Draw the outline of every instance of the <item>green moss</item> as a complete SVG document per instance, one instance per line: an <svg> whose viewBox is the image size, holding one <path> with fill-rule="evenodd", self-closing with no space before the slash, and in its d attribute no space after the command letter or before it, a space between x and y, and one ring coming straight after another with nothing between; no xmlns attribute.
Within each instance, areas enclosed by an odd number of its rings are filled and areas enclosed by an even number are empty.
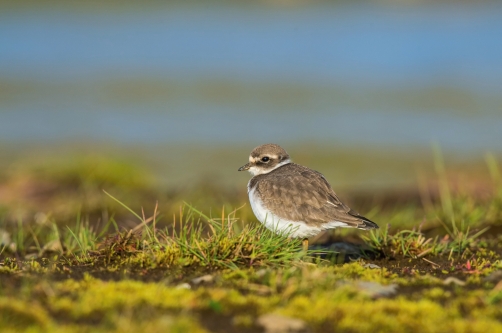
<svg viewBox="0 0 502 333"><path fill-rule="evenodd" d="M451 292L439 287L435 287L424 291L423 292L422 294L424 298L427 298L433 300L442 300L450 298L452 296Z"/></svg>
<svg viewBox="0 0 502 333"><path fill-rule="evenodd" d="M444 307L432 301L426 299L415 301L411 301L401 297L394 299L384 299L371 301L359 298L351 299L346 295L350 294L336 295L337 292L318 294L314 302L308 297L299 297L294 299L284 308L278 311L282 314L303 319L320 327L327 323L338 332L480 332L495 331L502 329L502 324L494 318L474 318L462 315L455 307Z"/></svg>
<svg viewBox="0 0 502 333"><path fill-rule="evenodd" d="M368 292L367 288L377 287L381 284L398 283L404 278L379 270L364 268L359 262L336 267L306 264L288 268L244 269L227 271L215 278L213 284L192 289L181 288L164 282L146 282L130 280L105 281L86 275L80 280L69 279L59 282L42 281L24 285L23 300L13 301L18 293L5 290L0 302L1 313L10 313L9 320L1 322L0 328L34 328L34 333L46 329L56 332L128 332L165 330L176 332L204 332L202 316L209 316L238 332L240 327L253 327L256 316L273 312L305 320L315 332L325 332L327 328L339 332L371 331L394 332L483 332L487 329L494 331L502 329L500 303L502 298L498 289L470 290L460 286L446 289L436 278L436 286L426 287L430 282L420 285L421 278L411 278L414 282L403 288L415 288L416 292L402 294L398 286L395 297L387 298ZM362 287L359 281L373 281L373 285Z"/></svg>
<svg viewBox="0 0 502 333"><path fill-rule="evenodd" d="M11 298L2 297L0 300L0 327L2 331L7 330L19 331L24 330L34 329L38 328L42 330L47 329L50 323L50 320L45 309L35 302L25 302Z"/></svg>
<svg viewBox="0 0 502 333"><path fill-rule="evenodd" d="M99 229L88 220L79 218L67 228L58 227L56 223L48 223L50 215L44 215L34 224L19 222L8 232L11 244L4 248L0 268L0 332L140 332L144 331L201 332L216 330L234 332L258 330L256 318L264 314L273 313L303 319L314 332L351 332L370 331L393 332L493 332L501 330L502 306L501 282L491 274L502 268L500 237L483 237L470 231L498 218L499 197L487 203L479 202L473 198L453 195L443 186L440 201L423 210L416 207L396 207L389 221L398 225L415 225L426 215L429 231L382 228L379 233L367 233L366 244L385 256L370 257L339 265L299 252L301 242L272 234L257 223L244 223L236 212L228 213L228 207L210 217L187 204L171 219L164 221L168 228L159 228L159 219L148 218L116 200L108 200L136 218L136 227L119 232L108 232L125 224L108 218L110 229ZM149 185L139 169L128 169L119 162L97 160L90 161L79 160L60 167L45 167L18 174L20 179L25 176L37 183L39 177L57 184L64 194L48 198L65 205L70 202L104 208L100 186L132 190L138 198ZM208 274L213 277L204 283L193 282L193 278ZM444 284L447 277L459 278L466 285L451 280ZM76 190L77 196L66 196L68 190ZM484 213L486 206L492 206L490 216ZM249 218L248 208L240 217ZM350 231L342 231L345 238Z"/></svg>

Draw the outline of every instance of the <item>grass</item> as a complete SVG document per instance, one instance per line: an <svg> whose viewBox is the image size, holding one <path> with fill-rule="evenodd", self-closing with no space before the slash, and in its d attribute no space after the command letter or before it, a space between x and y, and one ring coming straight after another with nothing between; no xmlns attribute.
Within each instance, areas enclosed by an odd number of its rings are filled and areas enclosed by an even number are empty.
<svg viewBox="0 0 502 333"><path fill-rule="evenodd" d="M123 195L119 176L109 183L100 178L85 177L89 195L95 196L99 182L109 184L108 191L102 194L103 214L76 212L72 221L58 222L62 215L38 211L33 221L21 218L12 221L6 212L0 233L0 328L2 332L134 332L143 331L196 332L260 332L264 330L259 319L271 314L300 320L312 332L363 332L367 331L398 332L480 332L502 330L502 279L501 188L499 167L494 156L487 155L488 172L492 180L490 194L479 197L453 185L437 149L436 160L438 195L435 199L422 191L423 206L404 205L387 208L374 206L368 216L378 221L390 221L379 230L370 232L343 230L326 242L336 247L302 253L300 241L274 234L250 217L249 207L231 208L228 202L218 210L200 209L177 198L177 211L162 205L162 199L154 204L141 201L139 206L134 194ZM152 197L151 189L132 186L130 190ZM342 252L336 261L324 254L329 251ZM45 200L50 205L55 201Z"/></svg>

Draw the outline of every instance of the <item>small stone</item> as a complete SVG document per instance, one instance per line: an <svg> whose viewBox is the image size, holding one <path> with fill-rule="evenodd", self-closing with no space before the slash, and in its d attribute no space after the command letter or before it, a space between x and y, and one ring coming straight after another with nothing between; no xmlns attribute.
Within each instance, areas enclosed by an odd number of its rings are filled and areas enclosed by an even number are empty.
<svg viewBox="0 0 502 333"><path fill-rule="evenodd" d="M213 276L208 274L209 275L206 275L192 279L191 282L195 285L201 284L204 283L211 283L214 279L214 277Z"/></svg>
<svg viewBox="0 0 502 333"><path fill-rule="evenodd" d="M36 259L38 258L38 254L36 253L31 253L24 256L25 261L26 260L31 260Z"/></svg>
<svg viewBox="0 0 502 333"><path fill-rule="evenodd" d="M49 222L49 218L48 217L45 213L41 212L39 212L35 214L34 217L35 222L40 225L47 224Z"/></svg>
<svg viewBox="0 0 502 333"><path fill-rule="evenodd" d="M190 284L186 283L182 283L178 285L174 288L177 289L191 289L191 288Z"/></svg>
<svg viewBox="0 0 502 333"><path fill-rule="evenodd" d="M303 320L298 319L284 316L276 314L267 314L260 316L257 320L257 324L265 329L265 333L305 333L309 332L307 325Z"/></svg>
<svg viewBox="0 0 502 333"><path fill-rule="evenodd" d="M260 278L265 276L266 275L268 271L265 269L261 269L257 271L256 270L255 276L256 274L256 277Z"/></svg>
<svg viewBox="0 0 502 333"><path fill-rule="evenodd" d="M495 287L494 286L493 291L499 292L502 291L502 280L500 281L499 281Z"/></svg>
<svg viewBox="0 0 502 333"><path fill-rule="evenodd" d="M454 277L447 277L443 282L444 285L448 285L453 284L461 286L465 286L466 282Z"/></svg>
<svg viewBox="0 0 502 333"><path fill-rule="evenodd" d="M42 252L45 253L51 253L56 252L60 253L63 252L62 245L61 247L61 243L58 238L58 240L53 240L49 242L42 248Z"/></svg>
<svg viewBox="0 0 502 333"><path fill-rule="evenodd" d="M485 282L491 282L496 283L500 281L502 281L502 270L498 270L491 273L482 280Z"/></svg>
<svg viewBox="0 0 502 333"><path fill-rule="evenodd" d="M9 233L5 230L4 229L0 229L0 246L6 246L10 245L11 241L11 238L10 233Z"/></svg>
<svg viewBox="0 0 502 333"><path fill-rule="evenodd" d="M370 263L363 266L365 268L376 269L380 269L381 267L375 264Z"/></svg>
<svg viewBox="0 0 502 333"><path fill-rule="evenodd" d="M389 297L394 295L397 291L398 286L396 284L384 285L375 282L359 281L356 285L359 290L367 294L372 298Z"/></svg>

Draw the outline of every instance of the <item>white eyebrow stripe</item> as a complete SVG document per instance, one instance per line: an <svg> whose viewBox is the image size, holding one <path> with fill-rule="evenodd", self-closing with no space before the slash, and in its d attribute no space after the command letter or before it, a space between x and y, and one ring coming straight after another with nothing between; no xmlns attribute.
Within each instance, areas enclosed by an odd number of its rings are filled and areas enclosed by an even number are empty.
<svg viewBox="0 0 502 333"><path fill-rule="evenodd" d="M262 174L266 174L286 164L292 163L290 159L286 159L288 160L283 161L280 163L279 163L274 167L270 169L265 169L261 167L254 166L250 167L248 171L254 176Z"/></svg>

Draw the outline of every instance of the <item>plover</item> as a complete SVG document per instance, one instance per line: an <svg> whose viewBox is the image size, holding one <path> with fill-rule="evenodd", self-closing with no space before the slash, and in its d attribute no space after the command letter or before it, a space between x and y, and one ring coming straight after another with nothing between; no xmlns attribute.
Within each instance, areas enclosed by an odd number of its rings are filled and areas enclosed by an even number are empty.
<svg viewBox="0 0 502 333"><path fill-rule="evenodd" d="M324 176L318 172L292 162L287 152L277 144L264 144L253 149L249 157L249 162L237 170L240 171L248 170L253 176L248 184L248 194L252 209L258 220L273 232L295 238L303 238L303 249L308 250L308 238L316 235L324 230L341 227L362 229L366 230L379 228L377 224L359 214L340 201L336 194Z"/></svg>

